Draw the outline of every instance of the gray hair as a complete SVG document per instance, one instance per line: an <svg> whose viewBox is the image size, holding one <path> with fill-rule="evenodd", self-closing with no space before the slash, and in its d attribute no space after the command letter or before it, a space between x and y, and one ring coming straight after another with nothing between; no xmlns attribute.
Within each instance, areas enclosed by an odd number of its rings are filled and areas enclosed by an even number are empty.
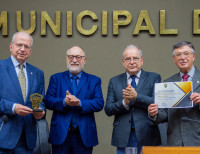
<svg viewBox="0 0 200 154"><path fill-rule="evenodd" d="M124 55L124 54L127 49L132 48L137 48L139 50L139 54L141 58L142 56L142 50L136 46L134 45L128 45L124 50L122 56L123 59Z"/></svg>
<svg viewBox="0 0 200 154"><path fill-rule="evenodd" d="M16 42L15 41L16 35L20 33L23 33L27 35L31 38L31 48L33 45L33 39L31 35L24 31L18 31L20 32L15 32L12 37L12 43Z"/></svg>
<svg viewBox="0 0 200 154"><path fill-rule="evenodd" d="M179 42L174 45L172 49L173 53L174 56L174 53L175 49L182 47L186 45L190 47L192 51L192 53L195 53L195 49L193 44L191 42L185 41L181 41L183 42Z"/></svg>

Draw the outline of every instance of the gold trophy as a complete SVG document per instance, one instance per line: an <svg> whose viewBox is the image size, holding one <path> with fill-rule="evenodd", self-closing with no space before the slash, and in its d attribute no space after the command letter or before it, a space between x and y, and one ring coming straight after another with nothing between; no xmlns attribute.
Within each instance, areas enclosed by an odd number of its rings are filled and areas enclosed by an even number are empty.
<svg viewBox="0 0 200 154"><path fill-rule="evenodd" d="M40 112L44 111L43 110L38 108L40 108L40 103L42 102L43 98L44 97L40 94L36 93L32 94L31 93L30 99L32 103L32 105L33 111Z"/></svg>

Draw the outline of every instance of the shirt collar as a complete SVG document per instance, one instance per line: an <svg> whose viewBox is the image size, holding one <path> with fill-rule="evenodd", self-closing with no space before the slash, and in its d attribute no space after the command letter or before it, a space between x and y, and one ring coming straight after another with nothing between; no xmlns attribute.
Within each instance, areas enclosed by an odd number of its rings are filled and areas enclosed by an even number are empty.
<svg viewBox="0 0 200 154"><path fill-rule="evenodd" d="M11 59L15 67L18 67L20 63L18 61L13 55L11 55ZM23 64L26 69L26 60Z"/></svg>
<svg viewBox="0 0 200 154"><path fill-rule="evenodd" d="M82 72L82 70L80 73L76 75L78 78L79 80L81 78ZM72 76L75 76L70 72L69 71L70 75L70 79Z"/></svg>
<svg viewBox="0 0 200 154"><path fill-rule="evenodd" d="M139 79L141 74L141 70L135 75L136 77L137 78ZM126 71L127 77L127 79L129 79L131 75L127 72Z"/></svg>
<svg viewBox="0 0 200 154"><path fill-rule="evenodd" d="M195 72L195 67L193 66L191 70L187 73L190 77L194 77L193 76ZM181 79L183 75L184 75L181 71L180 73Z"/></svg>

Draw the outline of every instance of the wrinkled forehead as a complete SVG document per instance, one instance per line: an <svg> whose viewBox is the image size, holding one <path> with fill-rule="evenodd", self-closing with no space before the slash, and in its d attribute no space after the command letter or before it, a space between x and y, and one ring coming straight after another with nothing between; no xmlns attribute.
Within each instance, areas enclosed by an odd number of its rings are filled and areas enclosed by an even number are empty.
<svg viewBox="0 0 200 154"><path fill-rule="evenodd" d="M129 48L127 49L126 49L124 53L124 57L140 57L139 50L136 48Z"/></svg>
<svg viewBox="0 0 200 154"><path fill-rule="evenodd" d="M30 35L26 34L28 33L23 32L19 32L15 35L14 39L15 37L15 41L17 39L25 39L30 40L31 39Z"/></svg>
<svg viewBox="0 0 200 154"><path fill-rule="evenodd" d="M70 49L69 50L67 54L70 55L79 55L84 56L84 53L82 49L78 47L73 47Z"/></svg>

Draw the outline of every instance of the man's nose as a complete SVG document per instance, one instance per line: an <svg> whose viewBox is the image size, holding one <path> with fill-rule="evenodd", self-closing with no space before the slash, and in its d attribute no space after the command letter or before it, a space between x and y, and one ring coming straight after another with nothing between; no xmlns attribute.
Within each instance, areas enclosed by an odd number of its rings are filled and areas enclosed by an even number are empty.
<svg viewBox="0 0 200 154"><path fill-rule="evenodd" d="M22 45L21 50L25 51L25 47L26 46Z"/></svg>

